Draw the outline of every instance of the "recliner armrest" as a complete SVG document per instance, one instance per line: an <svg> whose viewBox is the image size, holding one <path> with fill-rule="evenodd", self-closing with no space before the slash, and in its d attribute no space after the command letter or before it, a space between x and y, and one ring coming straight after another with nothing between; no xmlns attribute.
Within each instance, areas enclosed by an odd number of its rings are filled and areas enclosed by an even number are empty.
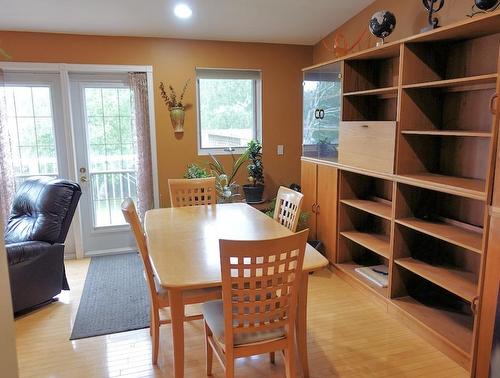
<svg viewBox="0 0 500 378"><path fill-rule="evenodd" d="M42 254L50 252L51 249L59 249L61 245L53 245L49 243L40 241L29 241L27 242L23 242L8 244L5 246L7 254L7 260L9 265L13 265L18 264L29 261L41 255Z"/></svg>

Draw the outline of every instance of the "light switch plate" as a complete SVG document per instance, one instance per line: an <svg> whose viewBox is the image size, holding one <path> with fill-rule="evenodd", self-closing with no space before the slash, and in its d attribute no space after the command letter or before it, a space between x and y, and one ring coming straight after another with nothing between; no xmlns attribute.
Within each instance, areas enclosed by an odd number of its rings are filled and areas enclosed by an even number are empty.
<svg viewBox="0 0 500 378"><path fill-rule="evenodd" d="M284 146L282 145L277 145L277 155L284 155Z"/></svg>

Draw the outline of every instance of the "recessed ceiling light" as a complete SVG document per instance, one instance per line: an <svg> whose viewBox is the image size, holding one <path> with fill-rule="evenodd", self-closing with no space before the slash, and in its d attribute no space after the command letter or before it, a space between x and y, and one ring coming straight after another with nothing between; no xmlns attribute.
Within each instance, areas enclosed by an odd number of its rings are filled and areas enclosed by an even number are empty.
<svg viewBox="0 0 500 378"><path fill-rule="evenodd" d="M183 3L179 3L181 4L177 4L174 9L174 13L178 18L185 19L189 18L192 16L192 12L191 8L187 5Z"/></svg>

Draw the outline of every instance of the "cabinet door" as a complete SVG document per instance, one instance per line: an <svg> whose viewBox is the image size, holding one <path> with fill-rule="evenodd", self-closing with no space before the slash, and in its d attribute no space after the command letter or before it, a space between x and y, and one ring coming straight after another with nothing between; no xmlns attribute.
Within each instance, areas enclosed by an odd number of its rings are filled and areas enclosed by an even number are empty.
<svg viewBox="0 0 500 378"><path fill-rule="evenodd" d="M341 108L341 63L337 62L303 72L304 73L303 90L303 156L318 158L329 160L336 160L338 155L337 151L339 135L338 137Z"/></svg>
<svg viewBox="0 0 500 378"><path fill-rule="evenodd" d="M318 240L322 241L327 259L333 264L336 262L337 236L337 215L338 169L333 167L322 165L318 165L317 182L317 225L316 227Z"/></svg>
<svg viewBox="0 0 500 378"><path fill-rule="evenodd" d="M310 214L308 219L309 235L309 240L315 240L317 236L316 233L316 215L313 211L316 205L317 183L316 179L317 173L317 165L314 163L303 161L301 163L301 186L302 192L304 196L302 207L302 211Z"/></svg>

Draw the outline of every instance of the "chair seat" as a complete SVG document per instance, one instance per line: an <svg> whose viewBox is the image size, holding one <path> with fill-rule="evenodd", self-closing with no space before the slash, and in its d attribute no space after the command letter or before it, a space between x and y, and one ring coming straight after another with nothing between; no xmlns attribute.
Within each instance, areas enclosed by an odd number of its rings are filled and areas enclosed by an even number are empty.
<svg viewBox="0 0 500 378"><path fill-rule="evenodd" d="M217 300L204 303L202 306L202 313L205 319L205 320L213 334L215 340L224 346L224 325L223 302L222 300ZM276 328L275 329L250 333L240 333L234 335L234 346L238 346L252 344L267 341L277 340L285 337L286 333L284 327Z"/></svg>

